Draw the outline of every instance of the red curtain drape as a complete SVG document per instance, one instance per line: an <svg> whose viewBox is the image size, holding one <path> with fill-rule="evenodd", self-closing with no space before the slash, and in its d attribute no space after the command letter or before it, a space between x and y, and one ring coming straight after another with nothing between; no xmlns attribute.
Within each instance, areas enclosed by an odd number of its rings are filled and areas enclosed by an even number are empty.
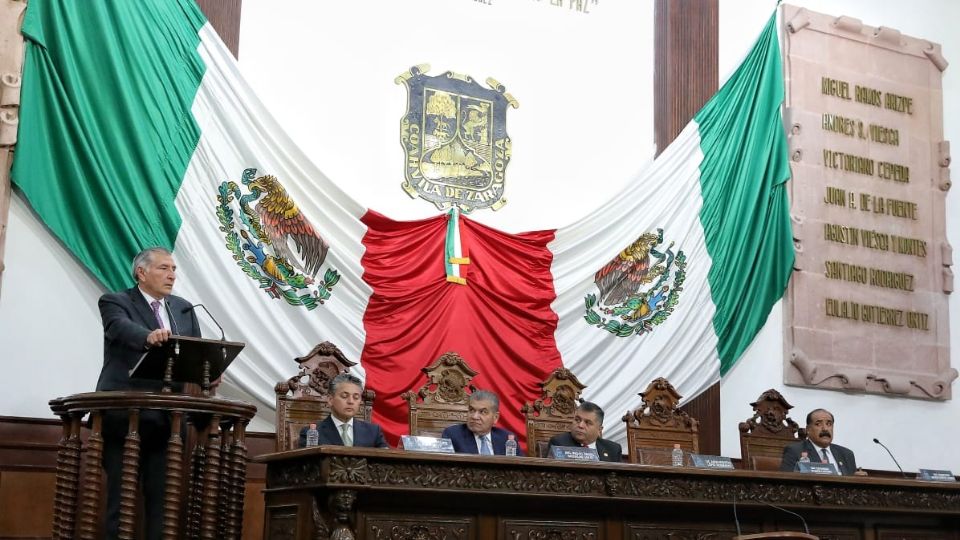
<svg viewBox="0 0 960 540"><path fill-rule="evenodd" d="M554 230L511 235L461 217L460 229L463 252L471 263L461 267L468 284L447 283L443 257L448 215L418 221L398 222L370 210L362 219L369 229L364 237L363 278L374 289L363 319L367 337L361 358L366 374L366 386L376 392L374 418L384 429L392 445L408 430L407 406L400 396L404 391L417 389L426 381L420 370L448 351L458 352L478 373L473 385L496 392L501 399L501 417L498 425L515 432L522 443L525 439L525 424L519 411L523 403L539 397L539 382L562 363L554 338L558 316L550 309L555 296L551 271L552 254L546 246L554 237Z"/></svg>

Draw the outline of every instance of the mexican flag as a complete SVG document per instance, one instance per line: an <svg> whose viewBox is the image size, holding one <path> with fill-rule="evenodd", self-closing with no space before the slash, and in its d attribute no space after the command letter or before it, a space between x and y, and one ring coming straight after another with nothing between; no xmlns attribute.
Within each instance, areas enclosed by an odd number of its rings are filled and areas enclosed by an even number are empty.
<svg viewBox="0 0 960 540"><path fill-rule="evenodd" d="M496 391L501 397L501 425L523 434L520 405L538 397L538 384L556 367L569 367L587 387L585 397L608 410L606 437L622 438L623 427L615 417L638 404L637 392L658 375L668 378L686 398L697 395L733 366L784 291L794 261L785 183L790 175L780 109L784 94L774 16L741 66L672 144L624 190L583 219L563 229L507 234L453 212L418 221L397 221L357 204L292 143L240 76L236 63L192 0L121 2L94 0L80 3L31 0L22 29L27 42L18 148L12 173L14 182L49 229L108 290L131 287L130 260L142 247L170 247L178 264L175 293L207 307L224 327L227 338L248 343L226 377L225 392L253 402L268 419L275 401L273 386L295 372L294 359L322 341L331 341L360 366L356 370L376 393L375 417L394 441L406 432L407 410L400 395L425 383L420 370L448 351L458 352L479 374L473 384ZM218 336L211 323L203 334Z"/></svg>

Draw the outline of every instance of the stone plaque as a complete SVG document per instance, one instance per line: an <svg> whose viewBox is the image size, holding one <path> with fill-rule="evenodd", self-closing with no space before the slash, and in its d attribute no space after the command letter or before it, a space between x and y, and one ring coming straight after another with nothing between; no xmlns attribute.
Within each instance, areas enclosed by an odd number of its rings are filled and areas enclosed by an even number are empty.
<svg viewBox="0 0 960 540"><path fill-rule="evenodd" d="M948 296L953 291L952 250L946 239L946 196L951 184L949 143L943 140L942 72L947 66L939 45L905 35L892 28L866 26L856 19L826 15L784 4L783 10L786 104L784 118L789 137L792 175L791 204L796 252L795 271L786 295L784 376L785 384L938 400L949 399L957 371L950 366Z"/></svg>

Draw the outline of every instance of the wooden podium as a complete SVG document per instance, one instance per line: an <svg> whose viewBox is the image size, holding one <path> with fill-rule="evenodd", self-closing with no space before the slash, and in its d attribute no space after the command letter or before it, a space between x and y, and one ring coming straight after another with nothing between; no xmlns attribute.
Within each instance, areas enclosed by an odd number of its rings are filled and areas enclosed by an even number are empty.
<svg viewBox="0 0 960 540"><path fill-rule="evenodd" d="M58 449L54 512L53 538L93 540L101 537L102 459L104 448L103 427L105 414L125 415L128 427L123 449L119 538L136 539L140 449L140 418L146 412L166 414L170 422L170 436L167 440L163 532L163 539L240 539L247 459L244 429L257 411L253 405L210 396L210 381L222 373L243 347L243 343L175 336L166 345L149 350L131 372L132 377L164 381L162 392L112 391L85 393L54 399L49 402L52 411L62 419L63 433ZM204 392L199 396L172 392L174 382L199 384ZM90 433L85 445L81 439L81 422L89 414Z"/></svg>

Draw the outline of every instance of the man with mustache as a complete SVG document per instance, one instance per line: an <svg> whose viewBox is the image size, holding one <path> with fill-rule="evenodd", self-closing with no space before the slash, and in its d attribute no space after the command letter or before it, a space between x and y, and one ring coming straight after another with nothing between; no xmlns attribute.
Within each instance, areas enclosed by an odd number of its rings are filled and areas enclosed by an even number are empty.
<svg viewBox="0 0 960 540"><path fill-rule="evenodd" d="M788 446L784 448L780 471L794 471L802 452L806 452L812 462L832 463L841 475L851 475L858 474L854 453L845 447L832 443L834 427L834 418L831 412L824 409L816 409L807 414L806 439Z"/></svg>

